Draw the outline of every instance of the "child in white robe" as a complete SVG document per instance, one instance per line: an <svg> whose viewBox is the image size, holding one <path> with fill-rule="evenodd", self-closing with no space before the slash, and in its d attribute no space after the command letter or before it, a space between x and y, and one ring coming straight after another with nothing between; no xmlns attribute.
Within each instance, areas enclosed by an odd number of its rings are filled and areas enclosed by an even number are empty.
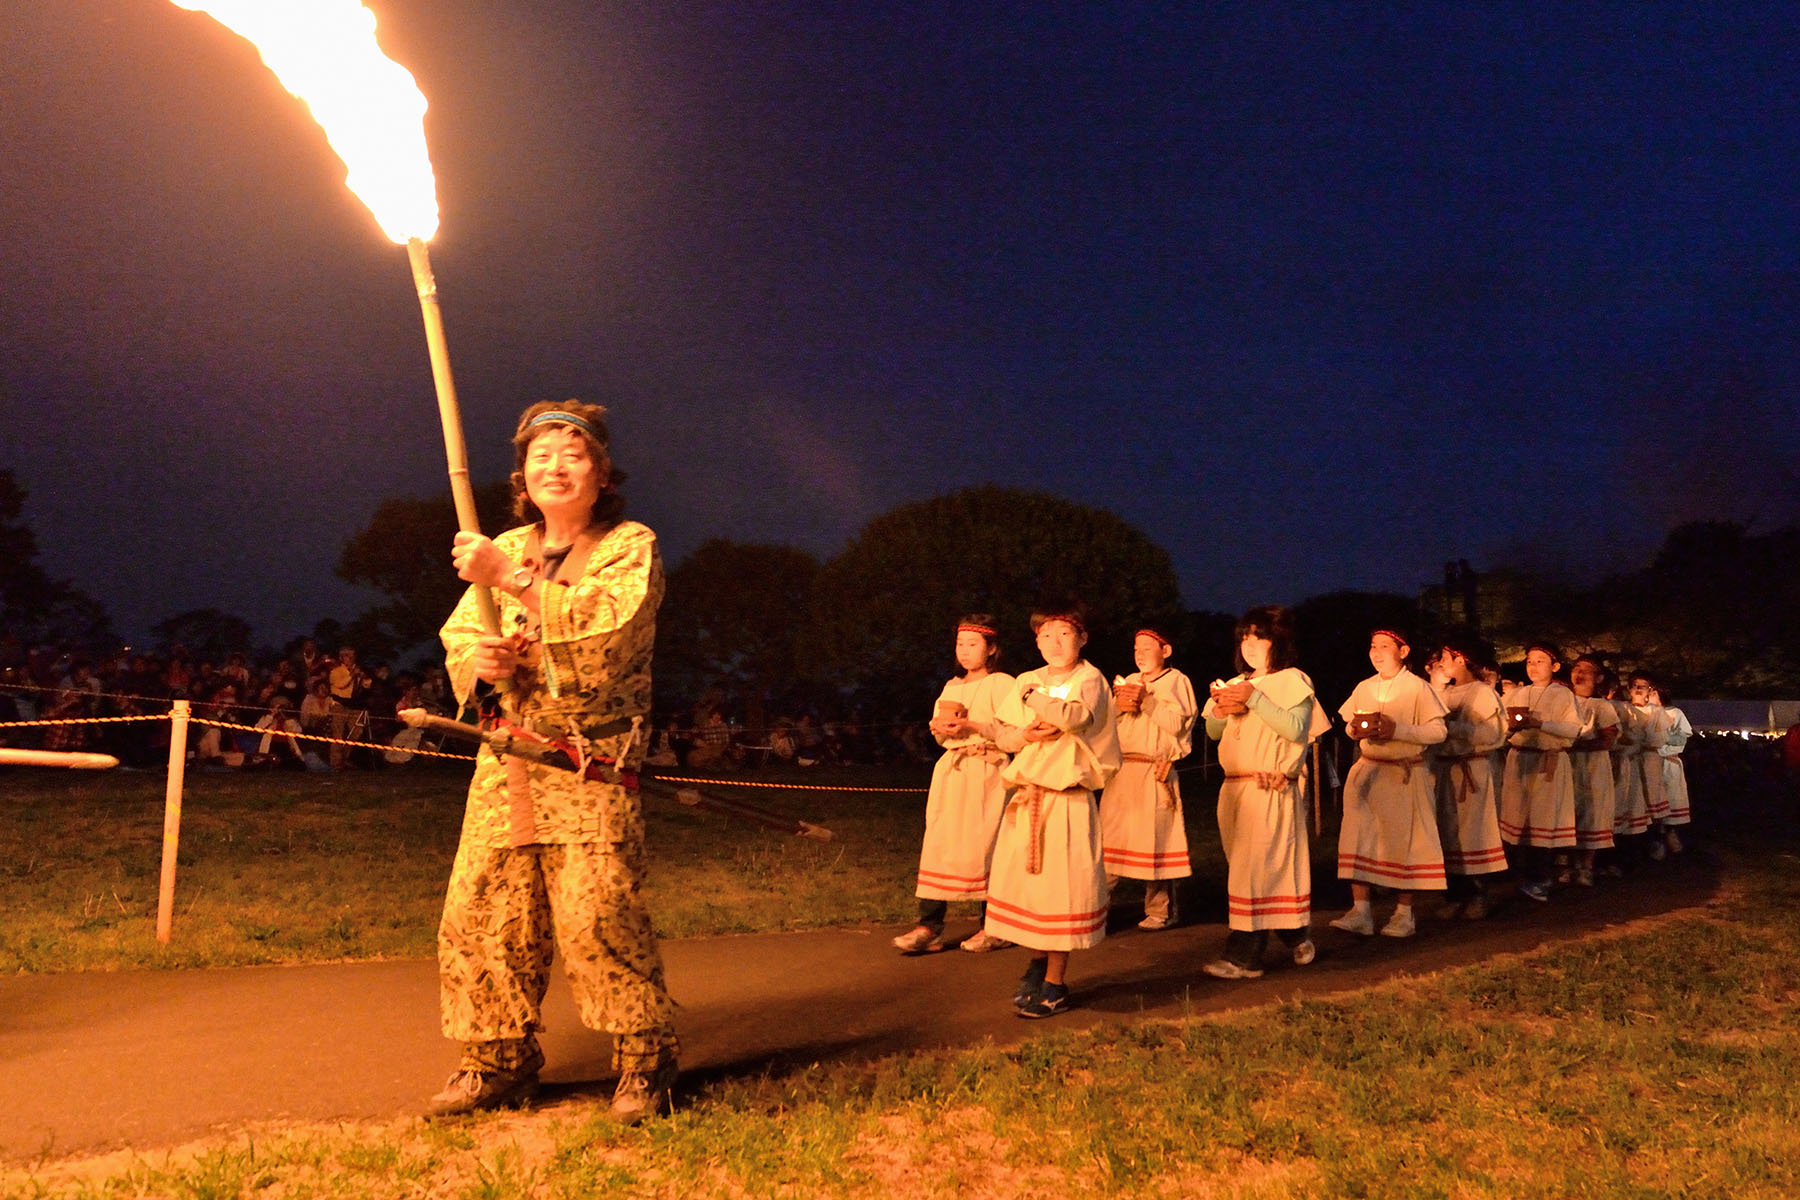
<svg viewBox="0 0 1800 1200"><path fill-rule="evenodd" d="M1691 821L1691 802L1681 754L1694 733L1691 723L1680 709L1666 704L1660 686L1653 686L1654 703L1662 705L1666 727L1664 744L1657 752L1661 760L1662 778L1668 813L1663 822L1663 841L1669 853L1680 853L1685 848L1674 827L1689 825Z"/></svg>
<svg viewBox="0 0 1800 1200"><path fill-rule="evenodd" d="M1192 875L1178 779L1172 765L1189 754L1198 707L1192 683L1183 672L1165 665L1173 650L1169 641L1154 629L1142 629L1134 637L1133 652L1138 671L1115 682L1114 704L1123 765L1106 787L1100 802L1104 865L1109 896L1117 877L1145 880L1144 917L1138 927L1148 930L1166 929L1178 920L1175 881Z"/></svg>
<svg viewBox="0 0 1800 1200"><path fill-rule="evenodd" d="M989 881L985 932L1036 950L1013 998L1019 1015L1028 1019L1050 1017L1068 1009L1066 974L1069 951L1093 947L1104 938L1107 912L1100 829L1094 798L1119 769L1121 759L1109 688L1102 673L1080 656L1088 638L1084 616L1074 606L1063 606L1035 612L1030 621L1046 666L1021 674L997 712L995 730L998 747L1014 755L1001 776L1013 790L1002 818Z"/></svg>
<svg viewBox="0 0 1800 1200"><path fill-rule="evenodd" d="M1668 852L1666 824L1670 812L1662 756L1673 727L1666 709L1661 705L1655 682L1649 675L1639 672L1630 677L1629 698L1643 722L1642 744L1644 751L1640 759L1640 775L1651 822L1651 828L1647 848L1650 860L1661 861Z"/></svg>
<svg viewBox="0 0 1800 1200"><path fill-rule="evenodd" d="M1573 772L1566 752L1580 734L1583 724L1572 692L1553 678L1561 666L1559 652L1544 643L1528 646L1525 663L1529 684L1513 690L1505 699L1510 742L1502 784L1500 823L1503 839L1518 848L1519 894L1536 901L1548 901L1551 882L1551 855L1558 850L1573 850L1577 843Z"/></svg>
<svg viewBox="0 0 1800 1200"><path fill-rule="evenodd" d="M1311 909L1310 863L1302 776L1309 744L1330 725L1314 694L1311 680L1295 666L1291 625L1284 609L1269 605L1248 611L1237 625L1239 672L1231 681L1213 684L1205 711L1207 735L1219 743L1219 761L1224 773L1217 808L1221 837L1228 861L1228 935L1224 955L1202 968L1216 978L1258 978L1271 930L1288 948L1296 965L1310 964L1316 952L1310 937Z"/></svg>
<svg viewBox="0 0 1800 1200"><path fill-rule="evenodd" d="M1572 881L1582 886L1593 886L1596 854L1612 848L1616 801L1610 751L1619 734L1617 711L1602 694L1606 672L1599 658L1583 654L1571 666L1570 683L1581 720L1581 732L1570 749L1575 800L1576 832L1576 858Z"/></svg>
<svg viewBox="0 0 1800 1200"><path fill-rule="evenodd" d="M1505 732L1499 695L1474 673L1486 653L1473 640L1447 639L1428 665L1431 683L1446 709L1446 740L1426 750L1436 789L1438 825L1444 856L1448 899L1441 915L1482 920L1492 911L1492 899L1485 885L1486 877L1507 869L1499 826L1493 764L1495 751L1504 746Z"/></svg>
<svg viewBox="0 0 1800 1200"><path fill-rule="evenodd" d="M996 631L987 613L965 617L956 628L954 653L963 674L946 682L928 728L945 751L934 767L927 803L925 831L915 889L920 902L918 925L892 942L904 954L925 954L941 950L949 900L985 901L994 842L1005 801L1005 785L1000 776L1008 756L995 745L994 711L1012 689L1013 677L995 669L999 654ZM980 929L961 943L961 949L976 952L999 949L1011 944Z"/></svg>
<svg viewBox="0 0 1800 1200"><path fill-rule="evenodd" d="M1376 933L1371 908L1374 885L1397 891L1397 909L1379 932L1388 937L1406 938L1415 934L1414 893L1446 888L1446 875L1431 776L1424 764L1425 748L1445 740L1445 707L1424 679L1404 668L1409 648L1402 634L1380 629L1371 636L1369 655L1377 673L1359 684L1340 710L1349 734L1359 745L1359 757L1345 779L1337 875L1352 882L1353 908L1330 923L1336 928L1366 936Z"/></svg>

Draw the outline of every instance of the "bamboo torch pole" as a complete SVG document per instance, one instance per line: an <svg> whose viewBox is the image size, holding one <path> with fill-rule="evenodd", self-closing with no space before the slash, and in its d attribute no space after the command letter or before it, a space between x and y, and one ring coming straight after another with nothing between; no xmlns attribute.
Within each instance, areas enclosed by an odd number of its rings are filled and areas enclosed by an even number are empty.
<svg viewBox="0 0 1800 1200"><path fill-rule="evenodd" d="M444 438L449 478L460 531L470 533L481 533L468 468L466 446L448 355L436 285L424 239L414 237L407 240L408 254L421 306ZM477 592L483 623L489 635L499 633L498 611L491 589L481 586Z"/></svg>

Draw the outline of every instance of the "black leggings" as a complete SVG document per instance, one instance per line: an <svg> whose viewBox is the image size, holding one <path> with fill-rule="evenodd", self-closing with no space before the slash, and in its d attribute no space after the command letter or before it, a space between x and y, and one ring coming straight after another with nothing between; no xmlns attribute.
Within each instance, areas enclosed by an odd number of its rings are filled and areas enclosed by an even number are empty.
<svg viewBox="0 0 1800 1200"><path fill-rule="evenodd" d="M946 923L948 901L941 899L931 899L921 898L919 904L919 917L918 924L932 931L933 935L941 935ZM985 899L979 903L978 920L984 920L986 904Z"/></svg>

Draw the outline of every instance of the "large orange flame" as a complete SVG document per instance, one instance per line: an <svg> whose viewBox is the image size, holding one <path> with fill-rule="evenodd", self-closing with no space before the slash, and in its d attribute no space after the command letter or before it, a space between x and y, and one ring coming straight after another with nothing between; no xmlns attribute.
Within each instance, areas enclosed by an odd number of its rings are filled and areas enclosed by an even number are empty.
<svg viewBox="0 0 1800 1200"><path fill-rule="evenodd" d="M422 124L428 103L410 73L383 53L377 44L375 15L355 0L172 0L179 7L208 14L256 46L264 62L288 90L303 101L348 169L347 186L367 205L386 234L397 243L432 238L439 222L434 181Z"/></svg>

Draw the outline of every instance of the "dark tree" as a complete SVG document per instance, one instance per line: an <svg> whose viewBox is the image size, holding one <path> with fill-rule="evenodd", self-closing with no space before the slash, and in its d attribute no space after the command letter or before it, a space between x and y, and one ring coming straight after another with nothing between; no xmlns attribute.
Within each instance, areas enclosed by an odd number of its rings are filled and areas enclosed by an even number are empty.
<svg viewBox="0 0 1800 1200"><path fill-rule="evenodd" d="M467 588L450 566L450 547L458 526L451 497L447 494L425 499L394 498L382 502L367 527L355 534L345 546L335 570L339 578L383 592L390 600L365 612L350 625L367 653L399 657L402 652L424 650L435 642L437 631ZM483 532L491 536L520 523L511 516L511 486L502 482L476 488L476 502Z"/></svg>
<svg viewBox="0 0 1800 1200"><path fill-rule="evenodd" d="M752 726L761 726L764 705L788 692L805 673L799 650L800 636L808 618L809 600L820 565L810 554L789 547L744 544L714 538L701 545L669 573L667 594L659 617L656 659L658 700L682 703L696 699L706 688L717 683L746 706L746 718Z"/></svg>
<svg viewBox="0 0 1800 1200"><path fill-rule="evenodd" d="M26 643L70 643L98 652L116 645L109 618L100 603L67 582L49 578L37 561L38 548L35 536L22 519L28 495L10 470L0 470L0 626Z"/></svg>
<svg viewBox="0 0 1800 1200"><path fill-rule="evenodd" d="M1049 494L984 486L900 508L877 518L820 572L807 631L808 657L835 682L894 712L920 711L954 668L951 648L956 618L969 611L991 612L997 619L1005 669L1016 672L1038 665L1027 620L1033 605L1060 597L1078 598L1089 608L1091 640L1087 656L1106 671L1130 669L1130 635L1140 624L1172 620L1182 612L1177 581L1167 553L1118 516Z"/></svg>
<svg viewBox="0 0 1800 1200"><path fill-rule="evenodd" d="M177 644L183 645L197 660L222 664L232 652L249 654L251 647L251 625L243 619L210 607L185 612L168 618L154 626L152 631L164 651Z"/></svg>
<svg viewBox="0 0 1800 1200"><path fill-rule="evenodd" d="M1408 637L1414 653L1408 664L1421 674L1428 643L1439 631L1419 628L1419 604L1414 598L1397 594L1340 591L1306 599L1295 607L1293 615L1300 666L1313 680L1318 697L1332 715L1357 684L1374 672L1368 655L1370 634L1378 628L1392 628Z"/></svg>

